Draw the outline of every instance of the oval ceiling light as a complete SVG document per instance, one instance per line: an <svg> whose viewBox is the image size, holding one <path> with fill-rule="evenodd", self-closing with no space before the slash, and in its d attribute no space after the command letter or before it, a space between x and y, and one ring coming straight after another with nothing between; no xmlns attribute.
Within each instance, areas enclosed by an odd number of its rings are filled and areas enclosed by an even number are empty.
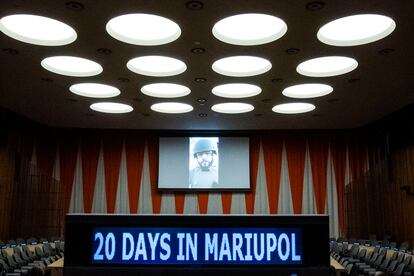
<svg viewBox="0 0 414 276"><path fill-rule="evenodd" d="M325 57L321 57L308 60L299 64L296 69L298 73L306 76L315 77L327 77L339 75L347 73L357 68L358 63L355 59L347 57L339 56L329 56Z"/></svg>
<svg viewBox="0 0 414 276"><path fill-rule="evenodd" d="M330 86L325 84L314 83L310 83L308 84L304 84L296 85L285 88L282 92L282 94L288 97L297 98L312 98L324 96L330 94L333 90L334 89Z"/></svg>
<svg viewBox="0 0 414 276"><path fill-rule="evenodd" d="M241 14L228 17L217 22L214 26L212 30L213 35L219 40L230 44L247 46L254 45L259 45L271 42L277 40L285 34L287 30L287 26L285 22L277 17L265 14L251 13L246 14Z"/></svg>
<svg viewBox="0 0 414 276"><path fill-rule="evenodd" d="M272 110L273 112L285 114L294 114L310 112L316 108L313 104L305 103L287 103L285 104L280 104L273 107Z"/></svg>
<svg viewBox="0 0 414 276"><path fill-rule="evenodd" d="M176 114L183 113L191 112L194 108L192 106L187 104L175 102L162 102L164 103L159 103L151 105L151 110L162 113Z"/></svg>
<svg viewBox="0 0 414 276"><path fill-rule="evenodd" d="M212 93L215 95L222 97L231 98L242 98L251 97L260 94L262 90L260 87L255 85L242 83L232 83L230 84L226 84L217 86L212 89Z"/></svg>
<svg viewBox="0 0 414 276"><path fill-rule="evenodd" d="M133 72L139 74L149 76L159 77L172 76L180 74L184 72L187 68L185 63L177 59L169 57L163 56L142 56L129 60L127 64L127 68Z"/></svg>
<svg viewBox="0 0 414 276"><path fill-rule="evenodd" d="M374 14L363 14L359 15L353 15L337 19L328 23L319 29L317 36L320 41L326 44L334 46L355 46L370 43L381 39L387 36L393 32L396 26L394 20L386 16Z"/></svg>
<svg viewBox="0 0 414 276"><path fill-rule="evenodd" d="M106 29L109 34L116 39L129 44L148 46L160 45L169 43L177 39L181 34L181 30L178 24L169 19L157 15L140 13L136 13L134 14L128 14L119 16L112 19L106 24Z"/></svg>
<svg viewBox="0 0 414 276"><path fill-rule="evenodd" d="M76 40L77 36L76 32L73 28L66 24L57 20L50 18L41 16L26 14L18 14L6 16L0 19L0 31L12 38L27 43L44 46L57 46L69 44Z"/></svg>
<svg viewBox="0 0 414 276"><path fill-rule="evenodd" d="M83 58L76 57L70 56L55 56L46 58L41 61L41 66L47 70L52 72L58 74L69 76L80 77L87 77L96 75L100 74L103 70L101 65L93 61Z"/></svg>
<svg viewBox="0 0 414 276"><path fill-rule="evenodd" d="M101 102L99 103L95 103L91 105L90 106L91 109L95 111L106 113L115 113L113 114L127 113L133 111L133 108L129 105L119 103L109 102Z"/></svg>
<svg viewBox="0 0 414 276"><path fill-rule="evenodd" d="M219 113L231 114L235 114L246 113L251 111L254 110L254 106L249 104L243 103L232 102L230 103L226 103L216 104L211 107L212 110Z"/></svg>
<svg viewBox="0 0 414 276"><path fill-rule="evenodd" d="M71 86L70 86L69 90L73 93L82 96L94 98L108 98L117 96L120 94L120 90L118 88L108 85L96 83L78 83L80 84L75 84Z"/></svg>
<svg viewBox="0 0 414 276"><path fill-rule="evenodd" d="M268 60L263 58L251 56L233 56L231 57L223 58L216 61L212 64L212 69L217 73L228 76L237 77L244 77L253 76L265 73L271 69L272 65Z"/></svg>
<svg viewBox="0 0 414 276"><path fill-rule="evenodd" d="M149 96L163 98L169 98L182 97L187 95L190 94L191 90L187 87L182 85L170 83L152 83L154 84L149 84L142 87L141 90L142 93Z"/></svg>

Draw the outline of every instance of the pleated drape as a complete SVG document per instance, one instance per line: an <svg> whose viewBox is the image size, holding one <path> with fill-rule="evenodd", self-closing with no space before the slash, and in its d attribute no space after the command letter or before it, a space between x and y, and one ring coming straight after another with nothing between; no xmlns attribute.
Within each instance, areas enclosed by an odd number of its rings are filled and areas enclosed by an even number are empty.
<svg viewBox="0 0 414 276"><path fill-rule="evenodd" d="M326 205L326 197L327 177L326 177L328 162L328 156L329 140L324 136L319 136L315 137L311 137L308 141L311 162L312 172L313 186L315 195L317 211L318 214L324 214Z"/></svg>
<svg viewBox="0 0 414 276"><path fill-rule="evenodd" d="M130 135L125 138L126 161L127 165L128 193L129 201L130 213L138 213L138 202L142 175L144 158L145 143L145 139L143 137L136 135Z"/></svg>
<svg viewBox="0 0 414 276"><path fill-rule="evenodd" d="M99 136L95 134L86 134L81 139L81 147L82 169L83 198L84 209L85 213L90 213L92 209L92 205L96 181L98 161L101 142L101 140Z"/></svg>
<svg viewBox="0 0 414 276"><path fill-rule="evenodd" d="M288 168L290 184L292 195L294 214L302 214L302 198L303 186L304 172L305 160L306 140L302 137L287 137L285 140L286 150L287 152Z"/></svg>
<svg viewBox="0 0 414 276"><path fill-rule="evenodd" d="M343 204L345 181L345 173L347 164L346 163L347 160L346 155L346 145L345 138L339 137L335 137L337 138L331 141L331 151L334 168L336 185L338 206L339 233L344 233L344 214L343 216L344 208Z"/></svg>
<svg viewBox="0 0 414 276"><path fill-rule="evenodd" d="M103 142L104 159L105 179L105 187L107 207L107 213L114 213L115 209L116 197L121 160L123 141L122 137L110 133L104 137Z"/></svg>
<svg viewBox="0 0 414 276"><path fill-rule="evenodd" d="M263 151L264 157L267 187L269 207L270 214L277 214L279 201L280 179L281 173L282 151L283 144L283 140L276 136L264 136L262 142Z"/></svg>
<svg viewBox="0 0 414 276"><path fill-rule="evenodd" d="M69 212L69 208L71 200L73 183L74 183L75 171L79 141L77 136L69 134L63 135L59 142L60 154L60 175L64 193L64 207L65 213Z"/></svg>
<svg viewBox="0 0 414 276"><path fill-rule="evenodd" d="M160 213L162 194L158 191L157 187L158 179L158 156L159 150L158 137L148 137L147 141L148 149L148 153L150 173L150 180L152 199L153 213L157 214Z"/></svg>
<svg viewBox="0 0 414 276"><path fill-rule="evenodd" d="M251 187L250 191L234 192L229 191L189 193L177 191L171 192L157 190L158 174L158 154L159 148L157 136L106 131L74 134L66 133L59 138L39 136L35 139L23 138L20 143L21 151L30 152L40 170L47 174L58 176L63 187L65 212L134 213L156 214L161 213L193 214L328 214L332 217L331 236L337 236L345 230L343 198L345 187L351 178L362 177L369 168L367 140L350 138L345 135L255 135L250 137L250 181Z"/></svg>
<svg viewBox="0 0 414 276"><path fill-rule="evenodd" d="M250 147L249 153L250 163L250 191L245 194L245 203L246 211L249 215L254 213L254 205L256 188L257 180L258 168L261 139L259 136L252 136L249 141Z"/></svg>
<svg viewBox="0 0 414 276"><path fill-rule="evenodd" d="M51 133L41 133L36 136L36 149L37 153L36 155L39 172L48 176L52 176L55 159L56 155L57 147L57 141L55 136Z"/></svg>

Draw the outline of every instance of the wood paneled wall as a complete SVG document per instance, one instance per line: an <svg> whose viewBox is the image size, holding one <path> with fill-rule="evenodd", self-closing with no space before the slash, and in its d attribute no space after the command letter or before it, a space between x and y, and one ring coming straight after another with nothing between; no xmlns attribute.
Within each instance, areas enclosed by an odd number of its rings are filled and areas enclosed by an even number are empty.
<svg viewBox="0 0 414 276"><path fill-rule="evenodd" d="M8 150L2 146L0 149L0 240L6 241L5 240L8 236L11 217L11 208L12 198L11 196L13 187L14 179L14 155Z"/></svg>
<svg viewBox="0 0 414 276"><path fill-rule="evenodd" d="M414 245L414 145L391 151L391 152L385 156L377 158L375 163L370 168L369 173L358 179L353 180L350 184L346 186L345 199L345 215L347 228L346 229L347 237L364 238L368 239L370 234L376 234L378 240L383 239L385 235L391 235L391 240L396 242L410 241L411 245ZM411 195L406 191L412 191Z"/></svg>
<svg viewBox="0 0 414 276"><path fill-rule="evenodd" d="M391 229L394 234L402 239L411 241L411 245L414 246L414 145L410 145L396 150L392 152L390 165L391 179L391 185L392 185L390 193L392 200L392 207L390 216L391 222Z"/></svg>
<svg viewBox="0 0 414 276"><path fill-rule="evenodd" d="M6 241L10 239L35 237L39 238L41 237L50 238L54 236L61 236L63 229L63 194L61 186L59 182L52 178L38 173L38 169L32 166L29 160L20 153L3 147L0 151L0 240Z"/></svg>

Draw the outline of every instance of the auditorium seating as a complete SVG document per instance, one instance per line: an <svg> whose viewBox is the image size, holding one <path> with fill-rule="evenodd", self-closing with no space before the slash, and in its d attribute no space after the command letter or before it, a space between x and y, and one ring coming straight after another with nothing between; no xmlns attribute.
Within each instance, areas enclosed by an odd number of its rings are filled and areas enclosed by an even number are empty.
<svg viewBox="0 0 414 276"><path fill-rule="evenodd" d="M37 244L37 239L33 238L29 238L27 241L23 239L10 240L8 244L4 243L0 243L0 276L25 276L23 275L31 276L44 275L48 265L52 263L56 260L63 257L64 251L64 242L60 242L60 239L55 238L56 243L51 243L47 242L47 239L43 239L41 244Z"/></svg>
<svg viewBox="0 0 414 276"><path fill-rule="evenodd" d="M331 240L330 243L331 257L337 260L345 269L346 274L359 276L364 275L371 276L378 275L414 276L414 258L407 242L402 243L398 249L396 242L394 247L390 247L391 242L383 241L374 241L370 239L370 243L366 242L362 246L358 241L350 244L347 239L338 239L337 241Z"/></svg>

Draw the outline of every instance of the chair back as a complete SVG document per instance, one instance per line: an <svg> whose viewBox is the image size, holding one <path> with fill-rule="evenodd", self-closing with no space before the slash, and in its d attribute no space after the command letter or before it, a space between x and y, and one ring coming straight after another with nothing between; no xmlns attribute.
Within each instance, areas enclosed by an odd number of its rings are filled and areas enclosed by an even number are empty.
<svg viewBox="0 0 414 276"><path fill-rule="evenodd" d="M393 273L393 275L394 275L398 276L403 275L405 267L405 265L406 264L403 263L399 264Z"/></svg>

